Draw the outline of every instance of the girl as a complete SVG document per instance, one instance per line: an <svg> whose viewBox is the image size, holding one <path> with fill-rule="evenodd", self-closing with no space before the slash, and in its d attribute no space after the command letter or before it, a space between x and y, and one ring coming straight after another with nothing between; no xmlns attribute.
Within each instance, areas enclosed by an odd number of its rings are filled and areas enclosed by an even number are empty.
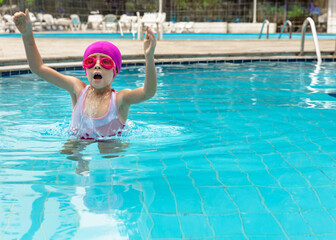
<svg viewBox="0 0 336 240"><path fill-rule="evenodd" d="M44 64L37 48L32 30L32 24L29 17L29 11L27 8L25 12L16 12L13 18L16 25L22 36L28 63L31 71L47 81L69 92L72 100L73 112L70 127L72 133L79 138L92 139L99 137L108 137L117 135L124 126L127 120L130 106L147 100L154 96L157 88L157 80L154 59L154 53L156 45L155 36L151 29L147 28L144 44L144 53L146 61L146 73L144 86L136 89L126 89L116 92L111 88L112 82L121 69L121 54L118 48L110 42L104 41L95 42L86 49L83 59L83 66L89 82L89 85L75 77L62 74Z"/></svg>

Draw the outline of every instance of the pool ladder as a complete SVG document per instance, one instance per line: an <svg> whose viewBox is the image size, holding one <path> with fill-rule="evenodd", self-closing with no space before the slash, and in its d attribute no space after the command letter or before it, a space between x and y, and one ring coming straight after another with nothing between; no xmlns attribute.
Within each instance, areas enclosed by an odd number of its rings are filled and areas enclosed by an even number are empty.
<svg viewBox="0 0 336 240"><path fill-rule="evenodd" d="M260 40L263 32L264 25L266 24L267 29L266 38L269 39L269 22L266 18L263 22L262 26L259 36L258 40L259 38Z"/></svg>
<svg viewBox="0 0 336 240"><path fill-rule="evenodd" d="M311 27L313 38L315 46L316 53L317 59L317 64L321 64L322 60L321 57L321 53L319 47L318 38L317 36L315 24L312 18L308 17L304 22L302 26L301 41L301 45L300 54L298 55L303 56L304 54L304 45L306 29L308 24L309 23Z"/></svg>
<svg viewBox="0 0 336 240"><path fill-rule="evenodd" d="M283 25L283 26L281 30L281 32L279 36L279 39L281 39L281 37L284 31L287 24L288 24L289 32L289 39L293 38L292 37L292 24L290 20L286 20Z"/></svg>
<svg viewBox="0 0 336 240"><path fill-rule="evenodd" d="M119 21L118 20L119 31L120 29L121 38L125 37L124 36L124 35L121 22Z"/></svg>
<svg viewBox="0 0 336 240"><path fill-rule="evenodd" d="M289 28L290 35L289 36L290 40L292 37L292 25L291 21L287 20L285 21L280 34L279 36L279 40L280 39L284 31L287 24L288 24ZM263 22L262 26L259 36L258 40L259 38L260 40L263 32L263 29L266 23L267 30L266 37L268 40L269 38L269 22L266 18Z"/></svg>

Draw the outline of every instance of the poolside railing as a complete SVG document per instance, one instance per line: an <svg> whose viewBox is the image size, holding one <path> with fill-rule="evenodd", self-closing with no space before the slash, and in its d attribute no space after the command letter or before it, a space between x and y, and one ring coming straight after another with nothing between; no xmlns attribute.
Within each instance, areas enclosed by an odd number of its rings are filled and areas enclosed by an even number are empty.
<svg viewBox="0 0 336 240"><path fill-rule="evenodd" d="M269 39L269 22L266 18L263 22L262 26L259 36L258 40L259 38L260 40L263 32L264 25L266 24L267 29L266 38Z"/></svg>
<svg viewBox="0 0 336 240"><path fill-rule="evenodd" d="M306 29L308 24L310 24L311 28L316 51L317 61L318 64L321 64L322 60L321 57L321 53L319 47L318 38L317 36L315 24L312 18L308 17L304 22L302 26L301 41L301 45L300 56L303 56L304 54L304 45Z"/></svg>
<svg viewBox="0 0 336 240"><path fill-rule="evenodd" d="M119 20L118 22L119 29L121 36L122 39L124 35L121 22Z"/></svg>
<svg viewBox="0 0 336 240"><path fill-rule="evenodd" d="M292 24L290 20L286 20L284 23L279 36L279 39L281 39L281 37L288 23L289 33L289 39L293 38L292 37Z"/></svg>

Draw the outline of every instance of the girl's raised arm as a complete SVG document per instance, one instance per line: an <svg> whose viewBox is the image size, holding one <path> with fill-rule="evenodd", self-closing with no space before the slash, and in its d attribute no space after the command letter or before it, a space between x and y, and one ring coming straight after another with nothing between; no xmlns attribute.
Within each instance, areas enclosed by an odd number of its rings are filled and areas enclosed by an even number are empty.
<svg viewBox="0 0 336 240"><path fill-rule="evenodd" d="M146 36L144 42L144 53L146 61L146 70L144 86L136 89L130 90L132 89L127 89L120 91L122 103L126 105L130 105L135 104L142 102L151 98L155 95L157 88L157 78L154 59L154 54L156 45L156 41L155 36L152 30L147 27L146 32Z"/></svg>
<svg viewBox="0 0 336 240"><path fill-rule="evenodd" d="M26 9L25 13L21 12L14 13L13 19L16 25L22 36L23 41L28 62L31 71L47 81L69 92L72 98L78 96L85 84L77 78L70 76L64 75L49 67L44 64L36 45L34 37L32 30L32 24L29 15L29 11L30 10Z"/></svg>

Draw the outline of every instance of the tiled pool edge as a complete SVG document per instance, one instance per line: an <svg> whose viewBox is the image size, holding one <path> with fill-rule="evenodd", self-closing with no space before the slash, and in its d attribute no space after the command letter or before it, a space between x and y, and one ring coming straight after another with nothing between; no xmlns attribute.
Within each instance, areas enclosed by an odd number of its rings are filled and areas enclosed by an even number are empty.
<svg viewBox="0 0 336 240"><path fill-rule="evenodd" d="M267 62L312 62L317 61L315 57L311 56L251 56L248 57L244 56L238 57L205 57L173 58L156 58L155 61L156 65L184 64L212 63L236 63ZM1 66L0 71L1 77L32 73L31 72L27 63L26 65ZM58 71L77 70L83 70L82 66L82 62L75 61L77 62L51 63L47 63L45 64L53 68ZM143 66L145 63L145 61L141 59L133 59L131 60L124 60L122 65L123 67L132 66ZM323 62L336 62L336 56L331 55L327 56L323 56L322 59Z"/></svg>

